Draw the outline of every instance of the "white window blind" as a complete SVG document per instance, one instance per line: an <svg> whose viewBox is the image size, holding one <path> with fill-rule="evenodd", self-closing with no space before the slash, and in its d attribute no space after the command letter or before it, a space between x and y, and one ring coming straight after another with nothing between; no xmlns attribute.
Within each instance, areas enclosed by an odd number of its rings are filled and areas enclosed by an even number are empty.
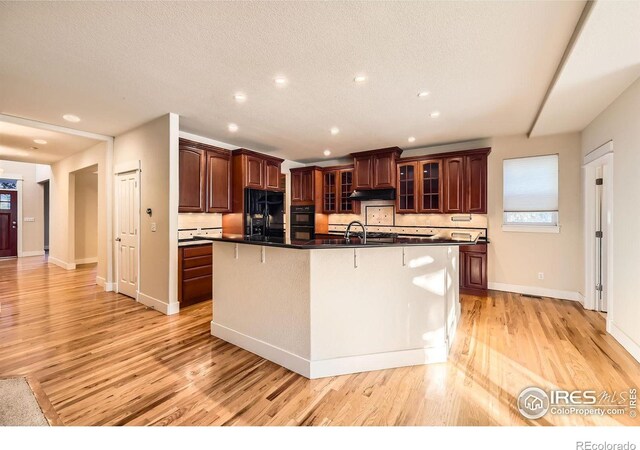
<svg viewBox="0 0 640 450"><path fill-rule="evenodd" d="M503 160L503 198L504 220L505 224L522 224L557 225L558 207L558 155L550 155Z"/></svg>

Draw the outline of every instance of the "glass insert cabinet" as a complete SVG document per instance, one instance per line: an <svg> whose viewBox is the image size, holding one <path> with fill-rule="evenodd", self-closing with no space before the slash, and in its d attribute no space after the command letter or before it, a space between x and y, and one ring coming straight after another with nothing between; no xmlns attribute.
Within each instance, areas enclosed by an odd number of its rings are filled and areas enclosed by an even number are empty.
<svg viewBox="0 0 640 450"><path fill-rule="evenodd" d="M351 199L350 196L353 191L354 171L353 166L338 166L334 167L328 167L323 169L323 196L322 198L323 212L327 214L330 213L356 214L360 212L359 202Z"/></svg>
<svg viewBox="0 0 640 450"><path fill-rule="evenodd" d="M398 213L438 213L443 212L442 203L442 159L429 159L427 160L414 161L397 164L397 169L398 191L396 201L396 208Z"/></svg>

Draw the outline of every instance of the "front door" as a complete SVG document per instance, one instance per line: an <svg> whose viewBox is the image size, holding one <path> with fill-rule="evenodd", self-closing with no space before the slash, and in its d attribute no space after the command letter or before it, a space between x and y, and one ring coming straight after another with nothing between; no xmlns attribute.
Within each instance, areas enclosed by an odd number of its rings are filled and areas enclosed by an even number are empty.
<svg viewBox="0 0 640 450"><path fill-rule="evenodd" d="M139 210L139 193L138 172L130 172L117 175L117 190L118 214L117 235L116 239L118 251L118 292L137 299L138 279L138 256Z"/></svg>
<svg viewBox="0 0 640 450"><path fill-rule="evenodd" d="M17 257L17 206L17 191L12 191L0 190L0 257Z"/></svg>

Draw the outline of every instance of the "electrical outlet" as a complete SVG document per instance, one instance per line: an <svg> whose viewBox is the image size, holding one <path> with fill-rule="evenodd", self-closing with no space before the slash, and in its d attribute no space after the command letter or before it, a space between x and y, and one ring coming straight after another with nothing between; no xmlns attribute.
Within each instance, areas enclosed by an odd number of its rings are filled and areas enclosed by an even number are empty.
<svg viewBox="0 0 640 450"><path fill-rule="evenodd" d="M539 272L538 274L538 278L539 280L543 280L544 278L544 274L543 272Z"/></svg>
<svg viewBox="0 0 640 450"><path fill-rule="evenodd" d="M156 232L157 230L157 226L156 222L152 222L151 225L151 230L152 232Z"/></svg>

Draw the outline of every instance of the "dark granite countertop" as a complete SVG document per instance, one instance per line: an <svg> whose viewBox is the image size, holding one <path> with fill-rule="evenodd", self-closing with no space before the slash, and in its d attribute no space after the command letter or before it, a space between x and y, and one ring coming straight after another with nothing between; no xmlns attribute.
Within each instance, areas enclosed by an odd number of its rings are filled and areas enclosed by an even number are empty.
<svg viewBox="0 0 640 450"><path fill-rule="evenodd" d="M403 236L379 238L367 238L366 245L360 237L353 237L346 241L342 236L330 235L317 235L315 239L309 240L293 240L288 237L254 237L232 234L224 234L220 237L194 237L195 240L202 240L226 242L300 249L360 248L377 247L393 247L447 245L472 245L478 242L479 233L461 233L454 231L447 231L431 236Z"/></svg>

